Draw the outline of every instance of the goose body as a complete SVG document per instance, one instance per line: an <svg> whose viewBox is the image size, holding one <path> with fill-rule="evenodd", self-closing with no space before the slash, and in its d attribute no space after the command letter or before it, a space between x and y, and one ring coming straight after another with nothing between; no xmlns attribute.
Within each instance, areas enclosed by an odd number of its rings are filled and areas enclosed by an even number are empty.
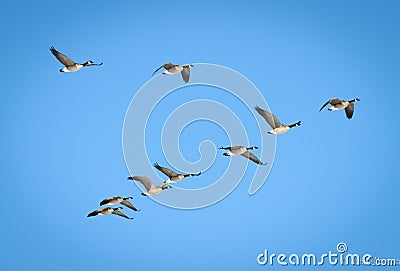
<svg viewBox="0 0 400 271"><path fill-rule="evenodd" d="M86 216L89 217L101 215L107 215L112 214L117 215L123 217L127 219L134 219L127 216L118 210L122 209L122 207L113 208L109 207L105 207L107 208L101 208L94 211L93 211Z"/></svg>
<svg viewBox="0 0 400 271"><path fill-rule="evenodd" d="M89 60L84 63L77 63L69 58L69 57L65 55L58 51L52 46L50 49L51 53L65 66L63 69L60 69L60 72L75 72L80 70L84 67L89 66L99 66L103 64L104 63L96 64L90 60Z"/></svg>
<svg viewBox="0 0 400 271"><path fill-rule="evenodd" d="M186 83L189 81L190 75L190 68L194 66L190 64L186 65L179 65L168 62L164 64L154 71L153 75L159 70L162 68L166 69L165 70L162 74L174 74L181 73L183 79Z"/></svg>
<svg viewBox="0 0 400 271"><path fill-rule="evenodd" d="M265 163L261 162L255 155L250 152L250 150L254 150L259 148L255 146L247 148L243 146L233 146L229 147L221 147L218 149L229 150L222 155L227 156L235 156L240 155L247 158L257 164L261 165L265 165Z"/></svg>
<svg viewBox="0 0 400 271"><path fill-rule="evenodd" d="M133 210L134 211L138 211L138 210L129 200L133 199L132 197L128 197L124 198L119 196L114 196L103 200L100 202L100 206L106 205L110 205L121 204Z"/></svg>
<svg viewBox="0 0 400 271"><path fill-rule="evenodd" d="M286 125L281 124L281 123L277 118L276 116L269 112L260 108L261 107L256 106L255 108L258 113L262 116L271 127L272 129L267 133L272 134L282 134L287 132L292 128L296 126L300 126L301 125L301 121L294 123Z"/></svg>
<svg viewBox="0 0 400 271"><path fill-rule="evenodd" d="M201 172L200 172L196 174L193 173L185 174L176 173L176 172L168 168L163 167L161 166L157 163L155 163L154 166L157 169L170 178L163 183L174 183L182 181L184 178L189 177L197 176L201 175Z"/></svg>
<svg viewBox="0 0 400 271"><path fill-rule="evenodd" d="M172 186L170 186L165 183L163 183L157 186L153 184L151 180L147 177L143 176L131 176L133 177L128 177L128 180L132 180L140 182L145 188L146 190L147 191L143 193L140 195L147 196L152 196L160 193L164 190L172 188Z"/></svg>
<svg viewBox="0 0 400 271"><path fill-rule="evenodd" d="M327 109L330 111L335 111L343 109L345 110L346 116L349 119L351 119L353 115L354 111L354 103L359 101L361 100L357 98L350 100L343 100L336 98L334 98L329 100L320 108L319 112L320 111L329 104L332 106Z"/></svg>

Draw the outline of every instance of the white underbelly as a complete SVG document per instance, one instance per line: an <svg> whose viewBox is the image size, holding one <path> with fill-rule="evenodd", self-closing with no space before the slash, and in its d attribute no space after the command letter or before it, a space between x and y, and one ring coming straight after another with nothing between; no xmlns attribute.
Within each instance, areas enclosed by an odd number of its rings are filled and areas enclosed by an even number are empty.
<svg viewBox="0 0 400 271"><path fill-rule="evenodd" d="M75 65L66 67L62 69L65 72L74 72L78 71L83 68L83 65L79 64L77 64Z"/></svg>
<svg viewBox="0 0 400 271"><path fill-rule="evenodd" d="M290 128L285 126L283 127L278 127L268 132L268 133L273 134L281 134L285 133L290 130Z"/></svg>
<svg viewBox="0 0 400 271"><path fill-rule="evenodd" d="M183 67L177 66L175 67L170 69L163 72L165 74L176 74L182 71L183 69Z"/></svg>
<svg viewBox="0 0 400 271"><path fill-rule="evenodd" d="M348 103L344 104L338 104L334 106L332 106L329 108L327 109L330 111L334 111L343 109L347 107L348 105Z"/></svg>

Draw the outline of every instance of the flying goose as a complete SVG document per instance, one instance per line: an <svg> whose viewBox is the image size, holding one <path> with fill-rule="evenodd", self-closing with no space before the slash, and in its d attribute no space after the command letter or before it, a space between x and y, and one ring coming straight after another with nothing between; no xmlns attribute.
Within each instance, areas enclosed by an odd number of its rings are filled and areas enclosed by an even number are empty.
<svg viewBox="0 0 400 271"><path fill-rule="evenodd" d="M219 149L227 150L229 151L223 154L225 156L233 156L240 155L245 157L249 159L257 164L262 165L266 165L266 163L261 162L256 156L249 151L250 150L254 150L259 148L255 146L246 148L247 147L241 146L232 146L230 147L220 147Z"/></svg>
<svg viewBox="0 0 400 271"><path fill-rule="evenodd" d="M145 193L141 193L141 195L146 196L150 196L155 195L161 193L163 190L168 189L173 187L164 183L163 183L157 186L156 187L148 177L140 176L131 176L133 177L128 177L128 180L134 180L140 182L144 186L147 191Z"/></svg>
<svg viewBox="0 0 400 271"><path fill-rule="evenodd" d="M180 72L184 81L187 83L189 81L190 73L190 68L194 66L190 64L186 65L177 65L169 62L164 64L154 71L153 75L162 68L166 69L165 70L162 74L176 74Z"/></svg>
<svg viewBox="0 0 400 271"><path fill-rule="evenodd" d="M345 112L348 119L351 119L353 115L354 111L354 103L360 101L360 99L356 98L351 100L345 101L347 100L341 100L337 98L334 98L329 100L320 108L320 112L323 108L329 104L333 105L329 108L327 109L330 111L334 111L338 110L345 109Z"/></svg>
<svg viewBox="0 0 400 271"><path fill-rule="evenodd" d="M157 163L156 164L155 162L154 167L170 178L163 183L175 183L180 181L187 177L190 177L197 176L201 175L201 172L200 172L196 174L179 174L172 170L164 167L162 167Z"/></svg>
<svg viewBox="0 0 400 271"><path fill-rule="evenodd" d="M134 198L130 197L128 197L124 198L119 196L112 196L114 197L107 198L103 200L100 202L100 206L107 205L121 204L133 210L133 211L137 211L139 210L128 201Z"/></svg>
<svg viewBox="0 0 400 271"><path fill-rule="evenodd" d="M272 130L268 131L269 134L281 134L285 133L291 129L292 127L299 126L301 125L301 121L292 124L286 125L281 124L279 120L278 120L276 116L269 112L260 108L261 107L256 106L255 108L258 113L265 119L267 123L271 126Z"/></svg>
<svg viewBox="0 0 400 271"><path fill-rule="evenodd" d="M59 70L61 72L75 72L81 69L86 66L100 66L104 63L96 64L90 60L89 60L82 64L78 63L75 62L65 55L56 50L53 46L50 49L51 53L65 66L64 68Z"/></svg>
<svg viewBox="0 0 400 271"><path fill-rule="evenodd" d="M113 208L109 207L105 207L107 208L101 208L94 211L88 214L87 217L90 217L100 215L105 215L112 214L116 215L129 219L134 219L127 216L118 210L122 209L122 207Z"/></svg>

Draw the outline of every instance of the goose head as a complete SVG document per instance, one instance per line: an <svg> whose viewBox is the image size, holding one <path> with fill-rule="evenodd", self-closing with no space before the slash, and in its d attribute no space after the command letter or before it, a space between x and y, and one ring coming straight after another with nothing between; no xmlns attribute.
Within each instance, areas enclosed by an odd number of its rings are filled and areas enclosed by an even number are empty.
<svg viewBox="0 0 400 271"><path fill-rule="evenodd" d="M86 61L84 64L83 62L83 66L100 66L104 63L101 63L97 64L90 60Z"/></svg>
<svg viewBox="0 0 400 271"><path fill-rule="evenodd" d="M90 66L94 64L94 62L90 60L87 61L82 65L86 66Z"/></svg>

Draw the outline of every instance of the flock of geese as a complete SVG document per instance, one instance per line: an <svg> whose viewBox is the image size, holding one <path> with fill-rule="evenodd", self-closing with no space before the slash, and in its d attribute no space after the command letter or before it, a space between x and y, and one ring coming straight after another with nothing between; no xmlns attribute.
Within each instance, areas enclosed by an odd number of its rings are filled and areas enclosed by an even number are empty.
<svg viewBox="0 0 400 271"><path fill-rule="evenodd" d="M153 166L169 178L159 185L155 185L150 178L143 176L131 176L127 179L140 182L147 191L142 193L143 196L152 196L158 194L167 189L174 188L169 184L179 182L188 177L193 177L201 175L201 172L197 173L178 173L168 168L160 166L157 162ZM254 109L262 116L272 129L267 133L276 135L286 133L292 128L301 125L301 121L289 124L282 124L275 115L257 106ZM92 66L100 66L104 63L97 64L90 60L83 63L78 63L72 60L67 56L58 51L53 46L49 48L51 52L64 67L58 71L63 72L75 72L80 70L85 67ZM350 100L343 100L336 98L332 98L322 105L319 111L321 111L329 104L332 106L327 109L333 111L344 109L347 118L351 119L354 112L354 104L360 100L357 98ZM218 149L227 150L223 155L226 156L236 156L240 155L259 165L267 165L249 151L259 148L255 146L251 147L237 146L230 146L228 147L221 147ZM161 74L176 74L180 73L185 83L189 82L190 74L190 70L193 66L192 64L182 65L173 64L169 62L162 65L154 71L153 75L163 68L166 70ZM121 204L136 212L139 211L130 201L132 197L113 196L105 199L100 202L100 206ZM134 219L119 211L124 208L120 206L115 208L109 207L104 207L93 211L86 216L88 217L103 215L114 214L129 219Z"/></svg>

